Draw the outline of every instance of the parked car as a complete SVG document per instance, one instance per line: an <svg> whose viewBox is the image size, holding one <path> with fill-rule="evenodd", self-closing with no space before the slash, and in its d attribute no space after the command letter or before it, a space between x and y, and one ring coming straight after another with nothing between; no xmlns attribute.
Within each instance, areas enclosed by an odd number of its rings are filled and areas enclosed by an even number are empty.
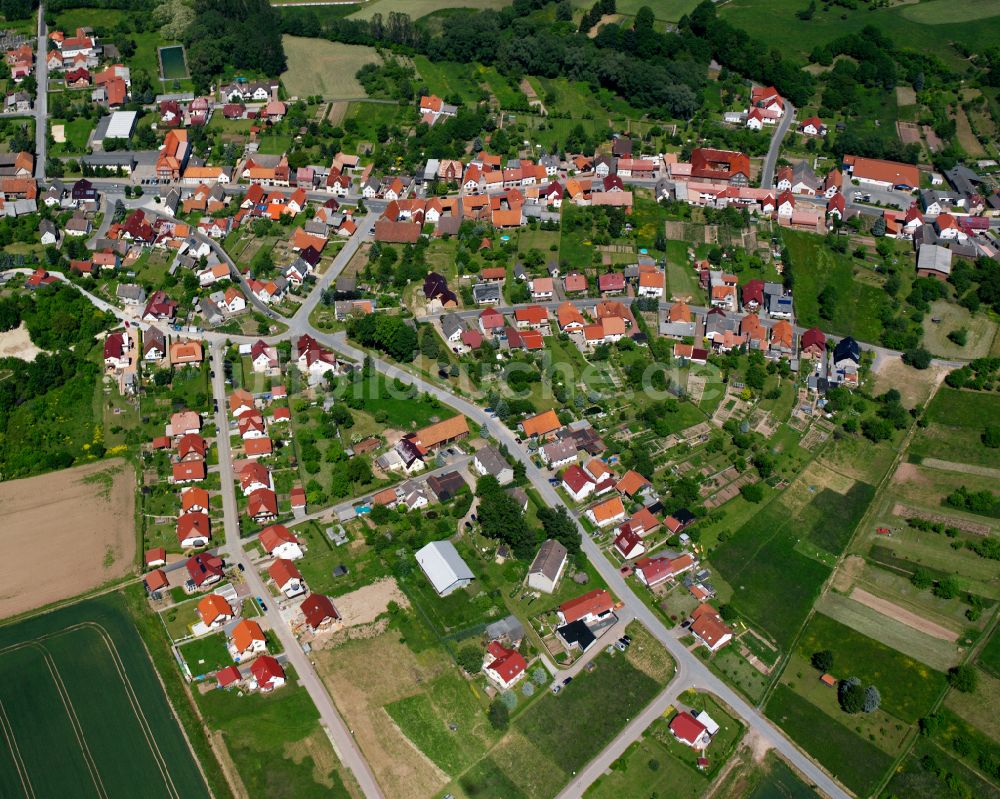
<svg viewBox="0 0 1000 799"><path fill-rule="evenodd" d="M552 686L552 692L554 695L559 693L561 690L561 685L556 684Z"/></svg>
<svg viewBox="0 0 1000 799"><path fill-rule="evenodd" d="M573 676L568 676L570 677L565 678L562 683L564 686L567 685L573 681Z"/></svg>
<svg viewBox="0 0 1000 799"><path fill-rule="evenodd" d="M614 645L619 651L624 652L626 651L626 645L620 641L617 641Z"/></svg>

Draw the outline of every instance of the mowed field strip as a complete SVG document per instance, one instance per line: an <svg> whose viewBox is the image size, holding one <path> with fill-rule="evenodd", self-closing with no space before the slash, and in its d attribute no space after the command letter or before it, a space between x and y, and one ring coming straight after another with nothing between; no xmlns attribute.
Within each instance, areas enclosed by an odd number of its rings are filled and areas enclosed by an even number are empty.
<svg viewBox="0 0 1000 799"><path fill-rule="evenodd" d="M0 618L10 617L79 594L128 573L134 564L136 543L134 517L135 478L132 467L121 459L112 459L25 479L3 482L0 486L0 505L4 510L4 523L0 527L0 544L5 554L0 563ZM44 577L40 579L37 567L44 563Z"/></svg>
<svg viewBox="0 0 1000 799"><path fill-rule="evenodd" d="M956 641L958 637L957 633L920 616L902 607L856 587L851 594L851 598L905 625L935 638L951 642Z"/></svg>
<svg viewBox="0 0 1000 799"><path fill-rule="evenodd" d="M115 597L106 597L35 618L0 630L0 797L98 797L102 799L137 796L176 799L209 796L198 769L168 705L141 642Z"/></svg>

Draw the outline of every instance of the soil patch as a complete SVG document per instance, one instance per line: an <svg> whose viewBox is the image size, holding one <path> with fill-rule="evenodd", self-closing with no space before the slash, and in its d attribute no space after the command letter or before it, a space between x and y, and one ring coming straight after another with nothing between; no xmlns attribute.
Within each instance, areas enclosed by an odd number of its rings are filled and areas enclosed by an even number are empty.
<svg viewBox="0 0 1000 799"><path fill-rule="evenodd" d="M873 371L875 378L874 394L880 394L894 387L900 392L904 406L910 408L928 401L935 389L943 380L950 368L933 365L928 370L918 371L905 365L899 356L880 356Z"/></svg>
<svg viewBox="0 0 1000 799"><path fill-rule="evenodd" d="M865 562L864 558L857 556L849 556L845 558L833 579L831 586L834 590L844 592L848 591L854 583L857 578L863 573L865 566Z"/></svg>
<svg viewBox="0 0 1000 799"><path fill-rule="evenodd" d="M399 799L416 799L436 795L449 779L421 753L400 731L384 709L385 705L420 692L424 686L440 674L441 667L426 667L393 631L373 639L350 642L335 649L316 652L315 659L317 669L373 770L386 795Z"/></svg>
<svg viewBox="0 0 1000 799"><path fill-rule="evenodd" d="M7 357L14 357L29 362L33 361L43 350L33 344L24 322L16 328L0 333L0 358Z"/></svg>
<svg viewBox="0 0 1000 799"><path fill-rule="evenodd" d="M0 545L5 553L0 566L0 618L16 615L57 601L75 596L131 572L135 564L136 544L134 514L135 475L131 465L122 459L111 459L35 477L0 483L0 505L4 510L4 522L0 529ZM38 564L44 564L44 578L39 580Z"/></svg>
<svg viewBox="0 0 1000 799"><path fill-rule="evenodd" d="M932 637L954 643L958 637L957 633L920 616L900 606L872 594L860 588L855 588L850 595L852 599L892 619Z"/></svg>
<svg viewBox="0 0 1000 799"><path fill-rule="evenodd" d="M336 606L342 617L345 626L361 625L375 621L377 617L386 612L390 602L396 602L401 608L409 608L408 598L399 588L394 578L387 578L363 587L337 598Z"/></svg>

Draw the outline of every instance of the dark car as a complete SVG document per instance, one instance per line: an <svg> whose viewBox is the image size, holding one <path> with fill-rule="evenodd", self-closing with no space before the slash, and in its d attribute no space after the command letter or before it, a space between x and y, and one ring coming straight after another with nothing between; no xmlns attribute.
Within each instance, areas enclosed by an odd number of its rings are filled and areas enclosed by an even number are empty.
<svg viewBox="0 0 1000 799"><path fill-rule="evenodd" d="M571 676L566 678L561 682L565 686L572 682L574 678Z"/></svg>

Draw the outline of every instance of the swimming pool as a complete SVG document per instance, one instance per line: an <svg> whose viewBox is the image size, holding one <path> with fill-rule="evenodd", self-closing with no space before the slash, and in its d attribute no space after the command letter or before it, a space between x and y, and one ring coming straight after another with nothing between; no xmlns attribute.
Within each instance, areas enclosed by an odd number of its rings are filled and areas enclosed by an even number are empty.
<svg viewBox="0 0 1000 799"><path fill-rule="evenodd" d="M161 79L165 80L186 79L188 75L185 59L184 47L181 45L169 46L159 48L159 54L161 70Z"/></svg>

